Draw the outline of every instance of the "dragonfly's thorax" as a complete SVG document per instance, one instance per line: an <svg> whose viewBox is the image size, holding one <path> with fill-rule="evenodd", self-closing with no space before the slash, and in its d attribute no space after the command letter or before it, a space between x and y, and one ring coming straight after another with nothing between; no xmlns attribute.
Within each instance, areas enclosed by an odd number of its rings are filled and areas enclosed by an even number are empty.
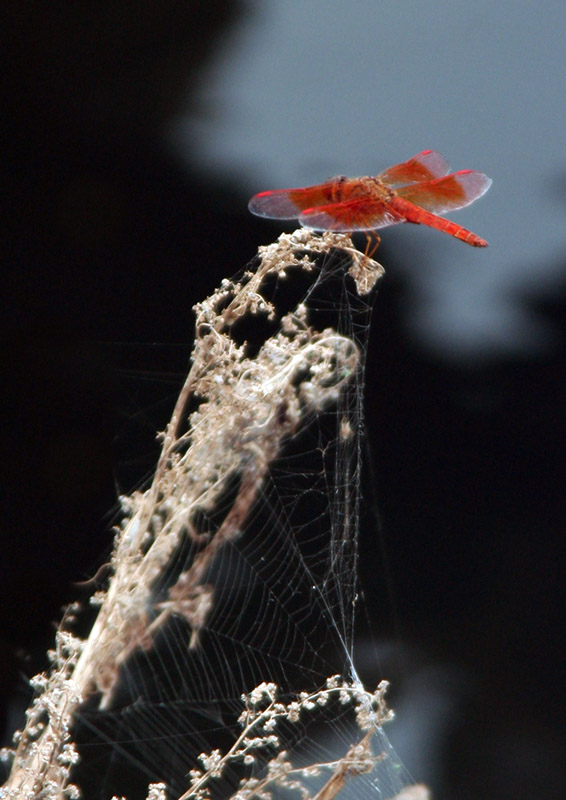
<svg viewBox="0 0 566 800"><path fill-rule="evenodd" d="M395 192L382 181L375 177L369 176L363 176L355 178L350 178L340 177L336 180L332 202L343 202L360 197L372 197L387 202L394 196Z"/></svg>
<svg viewBox="0 0 566 800"><path fill-rule="evenodd" d="M378 178L372 176L360 179L366 182L365 184L366 191L371 193L380 199L386 201L391 200L396 194L394 190L388 185Z"/></svg>

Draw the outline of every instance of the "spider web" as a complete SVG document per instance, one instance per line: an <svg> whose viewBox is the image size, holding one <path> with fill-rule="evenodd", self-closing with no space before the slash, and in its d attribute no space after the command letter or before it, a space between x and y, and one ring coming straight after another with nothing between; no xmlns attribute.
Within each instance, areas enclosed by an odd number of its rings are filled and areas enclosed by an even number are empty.
<svg viewBox="0 0 566 800"><path fill-rule="evenodd" d="M223 448L233 448L223 475L217 474L184 522L184 532L169 549L150 585L149 637L145 632L122 660L102 703L99 694L81 708L73 731L81 759L73 777L88 800L105 800L114 796L145 799L149 782L165 782L168 798L180 798L187 790L190 770L202 770L202 753L228 752L238 733L243 696L264 682L274 683L283 702L324 687L329 676L340 675L361 689L353 658L356 613L363 413L364 360L371 309L366 294L359 294L351 274L352 251L345 237L328 236L342 248L318 244L318 255L309 252L321 239L305 231L296 234L290 258L266 273L252 293L255 303L224 327L240 356L232 384L226 376L234 366L224 362L210 368L209 384L225 382L225 394L249 379L250 387L244 398L251 408L294 365L287 391L296 394L299 421L290 422L292 402L278 404L268 417L259 415L245 430L235 426L220 403L217 408ZM303 797L331 798L335 792L324 788L351 746L362 740L351 705L333 696L297 721L280 721L277 733L295 769L322 763L319 773L303 776ZM411 797L410 781L377 721L372 739L374 768L344 780L339 797ZM249 762L234 758L210 785L211 797L232 797L243 778L264 774L277 750L266 746ZM179 431L170 465L190 451L213 401L195 391L192 412ZM259 395L248 365L262 356L278 336L302 343L303 350L288 361L277 350L270 356L275 377L263 374L264 385ZM141 550L145 556L179 511L168 509L153 516ZM215 311L226 318L237 290L251 280L249 271L225 285L216 300ZM300 797L288 785L269 787L272 797ZM202 555L225 528L232 530L210 557ZM187 474L193 482L199 467L197 448ZM266 435L263 429L275 414L279 433ZM204 438L203 452L216 446L212 434ZM334 348L335 356L319 356L324 347ZM137 514L135 498L129 525ZM155 496L165 509L162 492Z"/></svg>

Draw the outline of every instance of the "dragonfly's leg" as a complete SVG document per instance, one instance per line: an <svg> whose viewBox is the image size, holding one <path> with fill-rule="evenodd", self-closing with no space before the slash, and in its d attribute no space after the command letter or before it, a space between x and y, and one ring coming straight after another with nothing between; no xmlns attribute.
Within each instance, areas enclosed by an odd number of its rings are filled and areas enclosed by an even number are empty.
<svg viewBox="0 0 566 800"><path fill-rule="evenodd" d="M372 259L381 242L379 235L374 232L366 232L366 248L365 246L364 256L370 259Z"/></svg>

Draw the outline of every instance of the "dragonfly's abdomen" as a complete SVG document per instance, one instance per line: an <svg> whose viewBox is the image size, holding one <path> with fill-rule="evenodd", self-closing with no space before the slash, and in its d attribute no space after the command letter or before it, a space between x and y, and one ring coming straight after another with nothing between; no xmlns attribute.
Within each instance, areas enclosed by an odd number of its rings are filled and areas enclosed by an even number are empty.
<svg viewBox="0 0 566 800"><path fill-rule="evenodd" d="M392 207L403 216L406 221L416 224L421 224L444 232L472 246L481 247L485 247L489 245L485 240L460 225L426 210L421 208L415 204L395 195L391 202Z"/></svg>

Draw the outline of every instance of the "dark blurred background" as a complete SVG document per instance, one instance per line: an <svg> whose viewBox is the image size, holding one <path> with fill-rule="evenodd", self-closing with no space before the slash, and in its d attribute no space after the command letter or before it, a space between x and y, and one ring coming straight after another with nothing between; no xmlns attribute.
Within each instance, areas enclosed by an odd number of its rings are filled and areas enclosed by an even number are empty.
<svg viewBox="0 0 566 800"><path fill-rule="evenodd" d="M416 20L389 2L331 3L162 2L77 4L6 3L4 12L2 199L4 267L2 329L3 389L0 677L7 737L26 699L24 677L40 668L62 606L79 594L73 583L91 577L110 549L117 493L130 491L150 474L157 451L155 431L165 426L189 359L193 305L281 230L246 214L247 196L263 188L312 182L338 172L375 172L426 147L440 149L460 168L482 168L496 181L489 195L457 219L491 241L489 251L475 251L442 235L407 226L384 232L379 257L388 270L377 297L368 356L367 424L369 449L361 577L378 638L394 651L386 676L406 687L396 704L399 720L390 737L417 780L429 780L442 800L551 800L564 784L564 679L561 659L564 502L565 209L566 162L557 149L565 119L563 91L551 89L565 13L529 19L528 3L468 4L423 3Z"/></svg>

